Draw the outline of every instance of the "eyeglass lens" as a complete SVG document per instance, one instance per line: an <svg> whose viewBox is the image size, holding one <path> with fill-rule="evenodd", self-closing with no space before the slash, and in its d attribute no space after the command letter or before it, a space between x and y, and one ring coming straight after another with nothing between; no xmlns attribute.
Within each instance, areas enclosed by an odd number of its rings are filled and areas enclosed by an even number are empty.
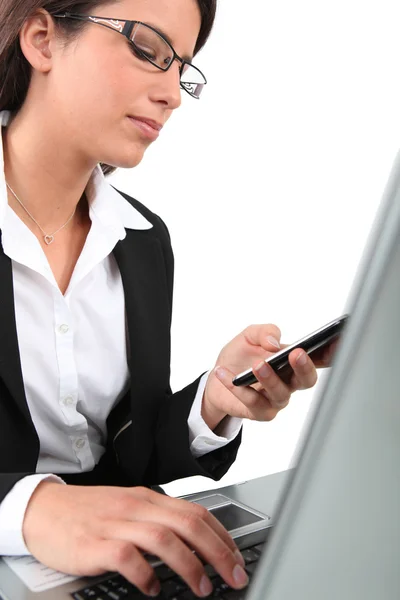
<svg viewBox="0 0 400 600"><path fill-rule="evenodd" d="M137 47L147 60L163 70L167 69L174 57L172 49L162 37L156 32L144 25L140 24L136 24L131 34L130 38L134 45ZM185 64L181 72L181 85L192 95L199 98L206 82L201 72L189 64Z"/></svg>

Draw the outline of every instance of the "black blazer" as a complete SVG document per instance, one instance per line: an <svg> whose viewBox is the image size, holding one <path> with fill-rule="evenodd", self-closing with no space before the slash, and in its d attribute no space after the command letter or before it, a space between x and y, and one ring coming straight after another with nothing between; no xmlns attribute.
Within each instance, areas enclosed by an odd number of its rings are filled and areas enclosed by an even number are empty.
<svg viewBox="0 0 400 600"><path fill-rule="evenodd" d="M193 475L205 475L217 480L225 474L235 459L240 442L241 434L229 444L198 459L193 458L189 449L187 421L200 378L179 392L172 394L169 383L170 373L170 331L172 308L174 260L168 231L162 220L139 202L120 192L154 227L147 230L127 230L127 237L118 243L114 251L123 282L131 356L130 360L131 390L111 412L107 421L108 438L106 452L92 472L73 475L59 474L67 483L89 485L154 485ZM39 440L31 418L25 395L16 329L11 261L4 253L0 243L0 502L19 479L35 473L39 452Z"/></svg>

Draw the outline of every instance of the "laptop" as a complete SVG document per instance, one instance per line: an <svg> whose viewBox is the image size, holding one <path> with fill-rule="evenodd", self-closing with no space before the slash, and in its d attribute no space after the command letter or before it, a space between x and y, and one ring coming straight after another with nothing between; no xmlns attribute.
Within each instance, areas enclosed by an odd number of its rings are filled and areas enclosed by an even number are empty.
<svg viewBox="0 0 400 600"><path fill-rule="evenodd" d="M214 585L213 596L226 600L398 600L400 595L400 478L398 473L400 460L400 153L396 160L346 307L350 318L331 369L316 404L299 457L298 465L285 490L274 526L270 517L217 493L206 495L198 500L218 517L232 533L243 553L250 578L250 587L240 591L230 589L210 567L206 567ZM108 574L95 578L67 578L62 574L46 569L29 556L0 560L0 596L4 600L139 599L145 597L118 574ZM190 600L195 597L185 584L165 565L155 562L155 567L162 584L162 599Z"/></svg>

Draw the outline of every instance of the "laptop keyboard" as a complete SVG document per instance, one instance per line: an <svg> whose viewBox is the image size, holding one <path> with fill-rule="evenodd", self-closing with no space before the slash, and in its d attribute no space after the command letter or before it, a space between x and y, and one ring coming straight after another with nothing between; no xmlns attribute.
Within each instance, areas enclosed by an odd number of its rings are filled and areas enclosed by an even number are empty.
<svg viewBox="0 0 400 600"><path fill-rule="evenodd" d="M72 594L73 600L143 600L148 597L121 576L117 574L101 582L85 588ZM165 564L154 569L161 584L161 592L157 599L162 600L194 600L198 598L181 578ZM218 598L222 600L241 600L245 598L248 588L237 590L230 588L209 564L205 569L211 580L214 588L210 598ZM261 543L241 551L246 564L245 568L248 573L250 584L265 543Z"/></svg>

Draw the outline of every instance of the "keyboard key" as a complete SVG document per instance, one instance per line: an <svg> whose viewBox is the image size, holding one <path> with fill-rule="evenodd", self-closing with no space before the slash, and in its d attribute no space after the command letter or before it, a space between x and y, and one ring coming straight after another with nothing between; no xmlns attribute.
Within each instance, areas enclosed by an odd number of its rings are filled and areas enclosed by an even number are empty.
<svg viewBox="0 0 400 600"><path fill-rule="evenodd" d="M147 598L139 589L125 580L125 582L112 590L109 590L108 594L103 597L107 600L125 600L141 600ZM158 598L158 600L162 600L161 594Z"/></svg>
<svg viewBox="0 0 400 600"><path fill-rule="evenodd" d="M199 598L191 591L193 590L189 589L187 590L178 596L178 600L196 600Z"/></svg>
<svg viewBox="0 0 400 600"><path fill-rule="evenodd" d="M214 590L212 594L214 596L220 596L226 591L232 589L220 576L215 577L211 579L211 580Z"/></svg>
<svg viewBox="0 0 400 600"><path fill-rule="evenodd" d="M105 585L106 585L112 588L116 588L120 585L125 582L125 580L121 575L117 575L112 578L108 579L105 583L104 581Z"/></svg>
<svg viewBox="0 0 400 600"><path fill-rule="evenodd" d="M161 582L165 581L171 578L176 577L176 573L166 565L162 565L154 569L156 575L160 581Z"/></svg>
<svg viewBox="0 0 400 600"><path fill-rule="evenodd" d="M218 575L214 568L210 565L206 565L205 567L205 571L210 579Z"/></svg>
<svg viewBox="0 0 400 600"><path fill-rule="evenodd" d="M87 600L85 599L90 598L93 600L105 600L103 599L107 597L103 594L96 594L96 592L95 591L94 595L88 596L89 595L84 596L83 597L82 592L76 592L71 596L75 599L73 600Z"/></svg>
<svg viewBox="0 0 400 600"><path fill-rule="evenodd" d="M257 551L261 554L264 551L265 543L262 543L252 547L252 549Z"/></svg>
<svg viewBox="0 0 400 600"><path fill-rule="evenodd" d="M222 595L223 600L245 600L248 591L247 587L243 589L239 590L232 590L232 589L226 592Z"/></svg>
<svg viewBox="0 0 400 600"><path fill-rule="evenodd" d="M92 586L92 587L81 590L72 594L71 594L74 599L75 600L88 600L86 599L95 600L105 600L103 599L107 597L99 590L97 590L97 586Z"/></svg>
<svg viewBox="0 0 400 600"><path fill-rule="evenodd" d="M162 584L162 589L163 595L167 598L171 599L175 596L177 596L188 589L187 584L183 580L175 578L177 579L170 579L166 581Z"/></svg>
<svg viewBox="0 0 400 600"><path fill-rule="evenodd" d="M258 564L259 563L251 563L247 565L246 565L245 569L249 575L253 575L257 568Z"/></svg>
<svg viewBox="0 0 400 600"><path fill-rule="evenodd" d="M129 594L129 590L127 585L123 585L116 588L117 593L122 597L126 596ZM131 589L132 591L132 587L131 585Z"/></svg>
<svg viewBox="0 0 400 600"><path fill-rule="evenodd" d="M246 565L250 563L258 561L260 557L260 554L256 551L250 548L246 549L247 550L242 551L242 555L245 561Z"/></svg>
<svg viewBox="0 0 400 600"><path fill-rule="evenodd" d="M95 597L99 594L98 593L93 587L90 588L85 588L85 589L80 591L80 593L85 599L92 598L97 598Z"/></svg>
<svg viewBox="0 0 400 600"><path fill-rule="evenodd" d="M108 593L109 589L108 587L103 584L98 584L98 590L99 588L102 592L107 593Z"/></svg>

